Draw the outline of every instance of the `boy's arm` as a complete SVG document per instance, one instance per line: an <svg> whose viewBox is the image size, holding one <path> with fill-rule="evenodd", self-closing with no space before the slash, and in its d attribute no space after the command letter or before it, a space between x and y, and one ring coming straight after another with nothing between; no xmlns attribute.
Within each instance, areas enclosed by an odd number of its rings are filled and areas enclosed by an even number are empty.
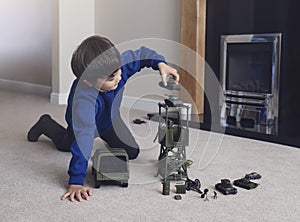
<svg viewBox="0 0 300 222"><path fill-rule="evenodd" d="M63 201L68 196L72 202L75 197L78 201L82 201L82 196L86 199L92 192L90 188L84 187L84 178L86 174L87 167L93 146L94 138L94 132L96 127L95 122L95 108L97 96L98 94L96 90L88 87L83 86L77 86L73 101L72 109L72 124L75 138L71 146L72 158L70 162L68 173L70 177L69 180L69 188L65 195L61 197Z"/></svg>
<svg viewBox="0 0 300 222"><path fill-rule="evenodd" d="M143 68L148 67L146 68L151 68L160 72L163 84L166 85L167 83L167 75L172 75L177 83L179 82L179 76L176 69L173 68L167 65L167 63L162 55L159 55L156 51L149 49L145 47L141 47L140 49L134 51L130 50L124 52L121 56L122 66L122 70L125 75L123 78L126 77L125 82L131 76L137 72L138 72Z"/></svg>

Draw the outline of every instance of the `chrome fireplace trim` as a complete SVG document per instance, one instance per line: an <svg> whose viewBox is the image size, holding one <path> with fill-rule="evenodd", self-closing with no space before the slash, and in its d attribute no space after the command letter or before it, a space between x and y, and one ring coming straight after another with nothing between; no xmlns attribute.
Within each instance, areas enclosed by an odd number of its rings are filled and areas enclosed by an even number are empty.
<svg viewBox="0 0 300 222"><path fill-rule="evenodd" d="M279 87L280 67L281 45L281 40L282 36L281 33L270 33L266 34L253 34L231 35L221 35L220 66L220 81L223 90L220 97L223 98L220 102L221 114L221 125L225 127L231 127L254 131L269 134L278 134L278 121ZM227 52L227 45L237 43L265 43L272 43L272 67L270 92L266 93L258 92L252 92L248 90L242 91L232 90L226 88ZM256 126L252 129L229 125L227 124L226 120L231 110L235 110L235 113L240 113L237 111L243 108L252 110L257 110L260 106L265 107L266 119L262 122L254 122ZM240 116L233 116L238 120ZM270 126L271 130L267 127L270 122Z"/></svg>

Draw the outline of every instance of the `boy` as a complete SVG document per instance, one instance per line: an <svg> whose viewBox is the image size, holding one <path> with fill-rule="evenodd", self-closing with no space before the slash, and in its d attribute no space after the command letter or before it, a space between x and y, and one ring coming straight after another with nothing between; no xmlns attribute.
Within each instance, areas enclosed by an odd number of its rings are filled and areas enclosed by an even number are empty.
<svg viewBox="0 0 300 222"><path fill-rule="evenodd" d="M121 55L110 40L99 36L91 36L83 41L73 53L71 63L72 71L76 77L71 88L68 99L68 103L65 117L68 124L67 130L61 126L48 115L41 116L37 123L30 129L27 135L28 141L32 142L36 142L42 133L52 140L59 151L71 151L72 155L68 171L69 177L69 187L67 191L60 199L64 200L68 197L72 202L76 200L80 202L84 199L87 201L92 194L92 189L84 186L84 179L93 146L95 129L97 130L100 137L108 144L110 148L124 148L128 154L129 159L135 159L139 153L139 147L131 133L123 121L120 116L119 109L125 84L128 78L145 67L150 67L159 71L162 78L162 82L166 85L166 81L167 75L172 75L178 84L179 76L176 70L166 64L164 57L147 48L143 47L135 51L128 50Z"/></svg>

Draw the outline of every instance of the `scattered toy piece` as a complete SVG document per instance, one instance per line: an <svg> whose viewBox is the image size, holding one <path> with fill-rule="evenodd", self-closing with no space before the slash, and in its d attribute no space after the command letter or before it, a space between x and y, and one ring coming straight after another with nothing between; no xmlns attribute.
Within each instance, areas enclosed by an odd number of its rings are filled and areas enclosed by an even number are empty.
<svg viewBox="0 0 300 222"><path fill-rule="evenodd" d="M215 191L213 191L214 194L213 199L217 199L217 192Z"/></svg>
<svg viewBox="0 0 300 222"><path fill-rule="evenodd" d="M176 193L179 194L186 194L186 188L185 184L177 184L175 185L176 189Z"/></svg>
<svg viewBox="0 0 300 222"><path fill-rule="evenodd" d="M246 180L247 179L252 180L260 179L262 176L256 172L252 172L245 175Z"/></svg>
<svg viewBox="0 0 300 222"><path fill-rule="evenodd" d="M162 194L165 195L169 195L170 191L170 181L168 180L164 180L163 182L162 180L163 189Z"/></svg>
<svg viewBox="0 0 300 222"><path fill-rule="evenodd" d="M186 187L187 192L188 191L192 190L197 192L201 194L203 192L200 190L201 184L199 179L195 179L195 181L192 180L188 178L187 179L185 183Z"/></svg>
<svg viewBox="0 0 300 222"><path fill-rule="evenodd" d="M175 195L174 198L176 200L181 200L182 198L182 196L178 194L179 195Z"/></svg>
<svg viewBox="0 0 300 222"><path fill-rule="evenodd" d="M234 194L238 193L237 192L237 189L234 187L232 185L229 179L221 179L221 183L217 183L215 186L216 189L225 195Z"/></svg>
<svg viewBox="0 0 300 222"><path fill-rule="evenodd" d="M208 196L207 198L207 194L209 190L210 189L205 188L207 189L204 189L204 193L202 195L201 193L201 198L205 198L204 201L209 201Z"/></svg>
<svg viewBox="0 0 300 222"><path fill-rule="evenodd" d="M146 123L146 121L139 119L135 119L134 118L133 123L138 124Z"/></svg>
<svg viewBox="0 0 300 222"><path fill-rule="evenodd" d="M233 184L236 186L243 188L248 190L256 188L259 184L252 182L248 179L246 178L242 178L240 179L234 180Z"/></svg>

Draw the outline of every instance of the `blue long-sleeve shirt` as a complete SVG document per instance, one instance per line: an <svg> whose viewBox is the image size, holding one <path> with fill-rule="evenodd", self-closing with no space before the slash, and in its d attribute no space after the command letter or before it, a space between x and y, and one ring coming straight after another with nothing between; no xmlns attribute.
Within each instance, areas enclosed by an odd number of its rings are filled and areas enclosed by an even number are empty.
<svg viewBox="0 0 300 222"><path fill-rule="evenodd" d="M125 83L131 76L145 67L151 68L158 71L158 64L165 61L164 57L145 47L142 47L136 51L128 50L121 54L121 79L116 89L108 92L100 92L76 79L74 81L69 94L68 100L68 104L66 112L66 122L72 127L75 137L71 147L72 158L70 162L68 173L70 177L69 180L69 184L76 184L83 185L86 172L94 141L94 133L97 128L99 134L109 129L112 125L112 120L119 111L120 106Z"/></svg>

